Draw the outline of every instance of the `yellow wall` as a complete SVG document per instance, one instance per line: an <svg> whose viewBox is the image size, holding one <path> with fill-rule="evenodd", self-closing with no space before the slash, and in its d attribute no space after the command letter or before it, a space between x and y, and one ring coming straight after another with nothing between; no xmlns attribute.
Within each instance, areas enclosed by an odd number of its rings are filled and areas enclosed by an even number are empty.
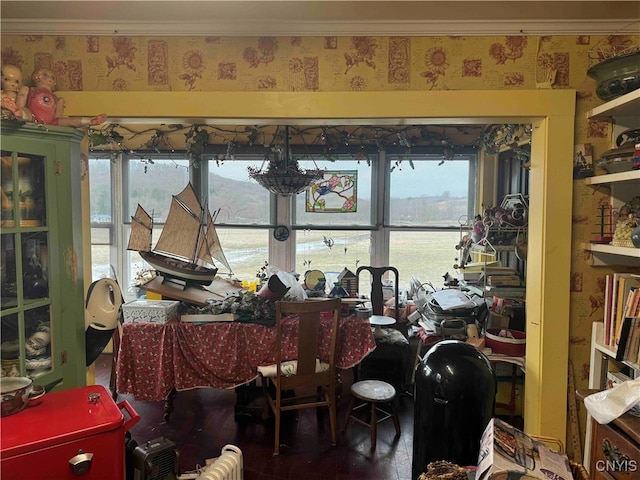
<svg viewBox="0 0 640 480"><path fill-rule="evenodd" d="M93 115L104 112L112 117L160 117L203 118L221 116L225 118L283 118L283 113L326 118L352 118L355 110L366 118L378 116L447 117L451 106L460 114L468 114L470 105L488 113L492 107L482 103L494 97L477 94L484 91L526 94L546 84L550 71L555 70L554 90L576 91L575 125L561 114L540 121L532 143L540 174L532 174L532 196L543 195L550 199L533 215L546 216L551 228L529 238L541 248L528 283L534 300L528 309L531 351L555 350L559 358L549 354L542 363L527 366L527 398L530 392L529 382L541 383L550 370L566 371L562 353L568 346L578 389L587 385L591 322L602 319L603 276L607 269L592 269L579 245L593 234L592 219L605 196L566 175L573 154L566 144L593 143L595 159L610 147L610 130L606 122L588 122L584 113L603 102L594 95L595 82L586 76L592 52L609 49L611 43L640 42L640 37L568 36L422 37L172 37L2 36L2 62L19 65L27 77L36 65L50 67L56 72L61 96L66 97L68 115ZM556 371L553 381L535 390L534 404L552 406L556 398L555 410L565 412L566 385ZM564 432L564 426L548 425L565 416L548 411L532 413L531 433L550 434ZM522 104L517 99L501 103L500 114L517 119L521 111L535 121L537 96ZM567 191L573 190L572 206L556 185L547 185L552 169L561 167ZM553 135L561 146L562 156L535 141L536 135ZM547 265L570 262L570 278L553 278L555 270ZM567 332L557 334L552 323L566 325L565 310L570 312ZM556 293L542 284L546 282L556 282ZM443 93L435 98L425 94L429 91ZM570 249L562 247L570 236ZM541 106L541 117L549 113ZM549 328L541 329L542 319ZM568 287L570 294L559 291ZM555 345L559 338L565 345ZM399 99L406 104L394 105Z"/></svg>

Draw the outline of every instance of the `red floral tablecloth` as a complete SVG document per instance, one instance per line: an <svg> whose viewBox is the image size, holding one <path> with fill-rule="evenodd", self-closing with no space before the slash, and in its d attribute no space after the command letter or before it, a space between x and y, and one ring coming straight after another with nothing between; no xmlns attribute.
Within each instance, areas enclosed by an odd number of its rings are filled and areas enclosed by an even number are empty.
<svg viewBox="0 0 640 480"><path fill-rule="evenodd" d="M165 324L135 323L124 324L117 362L117 392L124 394L133 394L138 401L163 401L174 387L178 391L201 387L230 388L246 383L257 377L257 366L275 363L275 327L267 327L251 323L221 322L198 324L176 321ZM375 348L375 341L368 320L354 317L344 317L340 319L337 343L337 366L343 369L352 368ZM285 319L285 332L286 350L292 359L296 357L297 318ZM329 320L323 320L322 329L328 332ZM328 353L328 338L325 334L326 341L323 345L324 353Z"/></svg>

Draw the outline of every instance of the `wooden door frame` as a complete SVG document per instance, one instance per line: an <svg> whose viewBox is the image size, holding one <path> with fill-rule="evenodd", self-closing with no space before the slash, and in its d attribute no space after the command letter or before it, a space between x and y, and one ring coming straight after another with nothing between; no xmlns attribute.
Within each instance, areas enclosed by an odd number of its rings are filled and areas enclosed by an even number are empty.
<svg viewBox="0 0 640 480"><path fill-rule="evenodd" d="M560 90L347 92L58 92L66 100L68 116L90 116L105 111L113 123L176 123L181 122L219 124L310 124L325 125L348 124L462 124L528 123L533 125L530 179L527 285L527 346L524 407L525 429L528 433L566 439L567 377L570 303L569 289L571 255L572 167L575 113L575 90Z"/></svg>

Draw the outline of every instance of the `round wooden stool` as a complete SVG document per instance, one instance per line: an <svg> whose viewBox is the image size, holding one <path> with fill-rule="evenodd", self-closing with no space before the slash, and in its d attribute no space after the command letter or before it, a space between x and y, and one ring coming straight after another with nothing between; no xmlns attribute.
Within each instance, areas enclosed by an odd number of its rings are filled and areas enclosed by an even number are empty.
<svg viewBox="0 0 640 480"><path fill-rule="evenodd" d="M347 415L344 424L343 433L345 432L350 419L369 427L371 431L371 449L375 451L377 439L377 424L392 417L397 435L400 435L400 427L399 420L392 403L396 395L396 389L390 384L380 380L363 380L352 384L351 389L352 398L351 398ZM370 422L367 422L353 414L358 410L370 406ZM386 411L379 407L379 404L388 404L390 411ZM364 402L364 403L354 407L356 398ZM378 419L378 412L382 414Z"/></svg>

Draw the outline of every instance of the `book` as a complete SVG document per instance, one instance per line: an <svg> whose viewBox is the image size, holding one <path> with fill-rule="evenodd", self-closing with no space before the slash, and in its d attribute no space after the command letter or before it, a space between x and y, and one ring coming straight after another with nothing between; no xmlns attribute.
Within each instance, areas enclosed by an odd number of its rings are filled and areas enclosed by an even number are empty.
<svg viewBox="0 0 640 480"><path fill-rule="evenodd" d="M633 323L633 318L629 317L626 317L622 319L620 330L620 335L618 338L616 352L616 360L620 362L624 360L624 355L628 340L631 333L631 327Z"/></svg>
<svg viewBox="0 0 640 480"><path fill-rule="evenodd" d="M616 303L615 322L616 326L614 332L613 346L616 347L620 341L621 333L623 326L627 307L627 301L632 291L639 287L640 287L640 275L628 273L620 273L618 276Z"/></svg>
<svg viewBox="0 0 640 480"><path fill-rule="evenodd" d="M519 275L509 274L501 274L499 275L489 275L487 278L487 285L492 286L521 286L521 279Z"/></svg>
<svg viewBox="0 0 640 480"><path fill-rule="evenodd" d="M625 349L623 356L623 361L632 362L636 362L640 348L640 317L636 317L638 316L632 318L631 330L629 336L629 338L626 344Z"/></svg>
<svg viewBox="0 0 640 480"><path fill-rule="evenodd" d="M487 295L502 297L507 297L524 298L526 295L526 287L510 286L490 286L485 286L485 291Z"/></svg>
<svg viewBox="0 0 640 480"><path fill-rule="evenodd" d="M482 273L489 269L496 271L501 269L505 269L514 270L508 267L503 267L501 261L492 261L490 262L475 262L467 263L464 267L460 269L461 272L476 273L474 272Z"/></svg>
<svg viewBox="0 0 640 480"><path fill-rule="evenodd" d="M614 278L613 274L608 274L605 278L605 286L604 313L603 317L604 327L604 345L610 345L611 341L611 328L612 298L613 282Z"/></svg>
<svg viewBox="0 0 640 480"><path fill-rule="evenodd" d="M230 322L235 321L238 317L238 315L233 313L223 313L219 314L182 314L179 320L183 322L198 323L223 322Z"/></svg>
<svg viewBox="0 0 640 480"><path fill-rule="evenodd" d="M483 275L482 272L468 272L464 270L458 275L458 279L463 281L470 282L477 282L481 279Z"/></svg>
<svg viewBox="0 0 640 480"><path fill-rule="evenodd" d="M640 315L640 287L632 287L632 291L629 296L627 300L625 309L624 316L634 317Z"/></svg>
<svg viewBox="0 0 640 480"><path fill-rule="evenodd" d="M607 346L615 349L615 344L616 320L616 311L617 299L619 274L615 272L612 276L612 285L610 293L610 303L609 320L608 339Z"/></svg>

